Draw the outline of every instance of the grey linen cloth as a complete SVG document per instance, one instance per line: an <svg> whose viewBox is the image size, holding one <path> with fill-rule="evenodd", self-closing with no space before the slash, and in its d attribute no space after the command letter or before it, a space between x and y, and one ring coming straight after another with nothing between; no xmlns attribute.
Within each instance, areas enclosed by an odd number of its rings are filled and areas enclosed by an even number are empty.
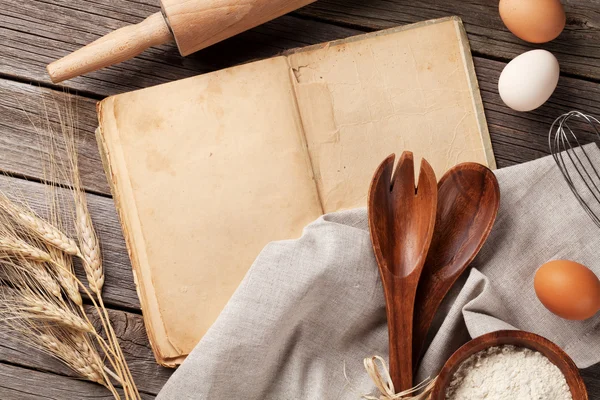
<svg viewBox="0 0 600 400"><path fill-rule="evenodd" d="M356 399L366 393L374 393L374 388L363 367L362 359L376 354L387 358L388 342L384 300L377 267L372 251L365 208L325 215L306 227L300 239L269 243L261 253L216 322L158 395L159 400L213 399ZM600 274L600 237L598 229L577 203L550 156L542 159L496 171L501 191L500 211L491 235L472 265L448 296L436 317L435 332L419 369L417 381L435 375L452 352L469 339L498 329L521 329L541 334L561 346L581 368L600 362L600 314L584 322L567 321L553 315L538 302L533 289L533 278L537 267L551 259L564 258L582 263ZM596 146L586 148L596 161L600 163L600 152Z"/></svg>

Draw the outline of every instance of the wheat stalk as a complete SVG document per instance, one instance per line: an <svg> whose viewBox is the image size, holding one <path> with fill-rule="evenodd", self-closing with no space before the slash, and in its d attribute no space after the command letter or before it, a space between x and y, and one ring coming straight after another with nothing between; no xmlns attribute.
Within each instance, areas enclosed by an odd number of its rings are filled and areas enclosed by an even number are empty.
<svg viewBox="0 0 600 400"><path fill-rule="evenodd" d="M113 385L115 381L122 385L125 399L141 399L110 321L101 293L105 278L99 242L87 204L79 173L74 135L74 118L67 108L67 124L58 111L67 163L58 163L54 153L61 147L47 117L47 109L45 109L50 140L48 156L49 168L43 171L50 174L45 180L50 209L48 221L41 217L24 202L10 198L0 191L0 264L9 268L3 268L1 279L9 283L8 288L0 289L0 318L16 332L15 338L31 345L59 359L85 379L101 384L108 388L117 400L122 398ZM61 215L65 212L59 208L72 203L63 197L66 191L46 182L64 182L68 180L73 198L72 218L66 219L74 225L77 241L66 234ZM91 322L81 298L80 287L93 304L106 337L102 337ZM89 290L73 273L73 257L79 258L87 277ZM42 136L46 133L34 127Z"/></svg>
<svg viewBox="0 0 600 400"><path fill-rule="evenodd" d="M59 118L61 123L63 144L67 154L69 170L70 174L66 173L65 178L70 178L71 187L75 206L75 224L79 245L79 251L76 255L82 260L88 283L90 290L97 295L100 296L104 283L104 272L101 259L101 253L100 244L95 231L90 213L88 209L86 197L81 180L78 162L78 155L75 142L75 136L76 120L74 117L72 108L67 107L65 111L65 116L57 109Z"/></svg>
<svg viewBox="0 0 600 400"><path fill-rule="evenodd" d="M76 255L82 260L84 269L90 290L97 295L100 296L104 283L104 272L101 259L101 253L100 244L95 231L90 213L89 212L85 192L82 185L78 162L78 155L75 142L75 136L76 120L74 117L72 108L67 107L65 111L65 116L57 109L59 118L61 123L63 144L67 154L69 170L70 174L65 174L65 178L70 178L71 182L71 186L75 208L75 224L79 245L79 251Z"/></svg>

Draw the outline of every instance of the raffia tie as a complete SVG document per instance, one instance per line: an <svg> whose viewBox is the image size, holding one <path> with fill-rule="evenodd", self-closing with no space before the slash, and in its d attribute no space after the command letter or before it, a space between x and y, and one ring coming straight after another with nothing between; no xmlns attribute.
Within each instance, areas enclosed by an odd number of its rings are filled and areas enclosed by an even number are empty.
<svg viewBox="0 0 600 400"><path fill-rule="evenodd" d="M378 355L364 359L364 365L366 370L380 393L379 398L368 394L361 397L366 400L426 400L430 399L430 395L435 383L436 378L432 379L428 378L413 388L397 393L396 392L387 366L384 359ZM418 395L414 393L421 391Z"/></svg>

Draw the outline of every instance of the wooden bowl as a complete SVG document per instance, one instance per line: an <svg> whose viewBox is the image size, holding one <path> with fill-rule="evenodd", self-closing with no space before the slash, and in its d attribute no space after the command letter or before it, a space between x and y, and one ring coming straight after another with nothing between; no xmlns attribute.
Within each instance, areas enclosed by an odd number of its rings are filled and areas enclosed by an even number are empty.
<svg viewBox="0 0 600 400"><path fill-rule="evenodd" d="M438 377L432 393L431 400L445 400L446 390L454 374L462 363L473 354L493 346L506 345L511 345L528 348L539 352L545 356L561 370L571 391L573 400L588 400L587 390L577 367L570 357L558 346L541 336L528 332L513 330L504 330L486 334L468 342L460 348L447 360Z"/></svg>

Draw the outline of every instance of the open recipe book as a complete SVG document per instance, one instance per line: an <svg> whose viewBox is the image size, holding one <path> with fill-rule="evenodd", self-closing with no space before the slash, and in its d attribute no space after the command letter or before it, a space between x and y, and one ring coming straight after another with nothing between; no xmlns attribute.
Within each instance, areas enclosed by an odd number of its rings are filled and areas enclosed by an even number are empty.
<svg viewBox="0 0 600 400"><path fill-rule="evenodd" d="M365 206L370 179L378 164L391 153L412 150L417 158L426 157L439 177L456 162L475 161L494 168L492 151L466 36L460 19L451 17L364 35L294 51L280 56L109 98L99 103L98 139L127 242L149 337L158 362L169 367L180 363L211 326L263 247L270 241L300 237L303 227L323 214L342 209Z"/></svg>

